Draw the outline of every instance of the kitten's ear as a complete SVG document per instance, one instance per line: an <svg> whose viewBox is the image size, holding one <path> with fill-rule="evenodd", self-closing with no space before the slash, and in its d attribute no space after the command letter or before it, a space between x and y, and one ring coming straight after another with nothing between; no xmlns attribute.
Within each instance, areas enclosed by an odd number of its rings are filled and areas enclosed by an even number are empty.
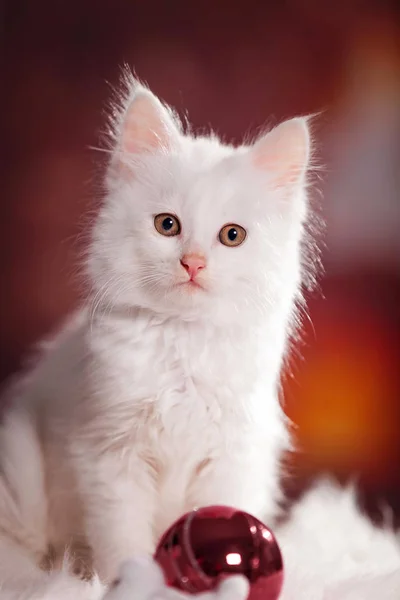
<svg viewBox="0 0 400 600"><path fill-rule="evenodd" d="M310 155L310 135L307 120L306 118L295 118L284 122L260 139L255 144L251 150L253 165L269 174L277 185L288 186L301 182L304 176L308 166Z"/></svg>
<svg viewBox="0 0 400 600"><path fill-rule="evenodd" d="M123 115L116 133L116 146L114 151L113 166L125 170L135 156L160 152L167 152L171 150L179 143L179 127L171 110L162 104L158 98L148 89L140 85L136 85L134 92Z"/></svg>

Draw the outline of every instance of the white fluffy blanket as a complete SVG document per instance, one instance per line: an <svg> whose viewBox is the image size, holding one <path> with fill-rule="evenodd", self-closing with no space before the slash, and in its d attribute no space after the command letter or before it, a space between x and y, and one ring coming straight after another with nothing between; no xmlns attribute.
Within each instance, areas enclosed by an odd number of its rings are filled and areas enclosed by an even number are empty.
<svg viewBox="0 0 400 600"><path fill-rule="evenodd" d="M321 482L311 490L295 508L291 520L277 533L286 565L286 577L284 591L282 600L400 600L400 541L389 527L382 529L373 526L367 518L360 514L355 501L355 496L351 488L343 490L329 482Z"/></svg>
<svg viewBox="0 0 400 600"><path fill-rule="evenodd" d="M343 490L327 481L320 483L306 495L294 509L291 520L276 532L284 556L286 577L281 600L400 600L400 542L389 528L385 530L376 528L358 511L352 489ZM125 566L121 576L120 585L108 593L106 600L182 600L183 595L165 588L155 565L133 563ZM204 595L202 600L244 600L247 592L241 581L222 587L217 593Z"/></svg>

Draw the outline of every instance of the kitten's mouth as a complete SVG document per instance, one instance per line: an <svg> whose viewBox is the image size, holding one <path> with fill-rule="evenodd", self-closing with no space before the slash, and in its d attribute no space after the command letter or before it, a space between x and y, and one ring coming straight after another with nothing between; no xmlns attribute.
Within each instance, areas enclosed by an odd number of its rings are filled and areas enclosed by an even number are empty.
<svg viewBox="0 0 400 600"><path fill-rule="evenodd" d="M186 287L188 290L193 291L198 289L201 290L205 291L205 287L195 280L191 279L186 281L185 281L178 284L179 287Z"/></svg>

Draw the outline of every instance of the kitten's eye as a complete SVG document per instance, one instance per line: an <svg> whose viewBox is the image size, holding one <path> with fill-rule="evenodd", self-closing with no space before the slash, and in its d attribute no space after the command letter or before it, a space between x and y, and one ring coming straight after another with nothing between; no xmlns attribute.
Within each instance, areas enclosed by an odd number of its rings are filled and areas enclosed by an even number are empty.
<svg viewBox="0 0 400 600"><path fill-rule="evenodd" d="M242 227L238 225L234 224L228 224L221 229L219 233L219 239L221 243L227 246L232 247L241 245L244 241L247 235L246 230Z"/></svg>
<svg viewBox="0 0 400 600"><path fill-rule="evenodd" d="M165 213L161 213L163 214L156 215L154 219L154 225L156 230L162 235L170 237L178 235L181 231L181 226L179 221L177 217L171 214Z"/></svg>

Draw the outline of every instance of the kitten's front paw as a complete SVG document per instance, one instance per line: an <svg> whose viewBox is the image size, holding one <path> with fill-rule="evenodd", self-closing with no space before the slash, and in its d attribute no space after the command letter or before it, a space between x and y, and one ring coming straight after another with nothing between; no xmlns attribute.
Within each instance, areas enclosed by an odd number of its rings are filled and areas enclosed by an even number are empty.
<svg viewBox="0 0 400 600"><path fill-rule="evenodd" d="M47 553L39 560L39 567L46 572L52 572L55 570L66 568L73 574L84 581L92 581L95 576L95 572L93 568L93 561L91 548L87 544L74 541L67 550L63 545L57 547L53 545L49 545Z"/></svg>
<svg viewBox="0 0 400 600"><path fill-rule="evenodd" d="M143 537L141 544L130 544L112 545L108 546L107 551L99 550L99 546L94 553L94 569L100 579L105 585L109 585L115 580L119 578L121 571L121 565L130 564L132 560L136 557L147 557L150 561L154 551L153 545L149 543L143 543ZM147 560L145 558L141 560Z"/></svg>

